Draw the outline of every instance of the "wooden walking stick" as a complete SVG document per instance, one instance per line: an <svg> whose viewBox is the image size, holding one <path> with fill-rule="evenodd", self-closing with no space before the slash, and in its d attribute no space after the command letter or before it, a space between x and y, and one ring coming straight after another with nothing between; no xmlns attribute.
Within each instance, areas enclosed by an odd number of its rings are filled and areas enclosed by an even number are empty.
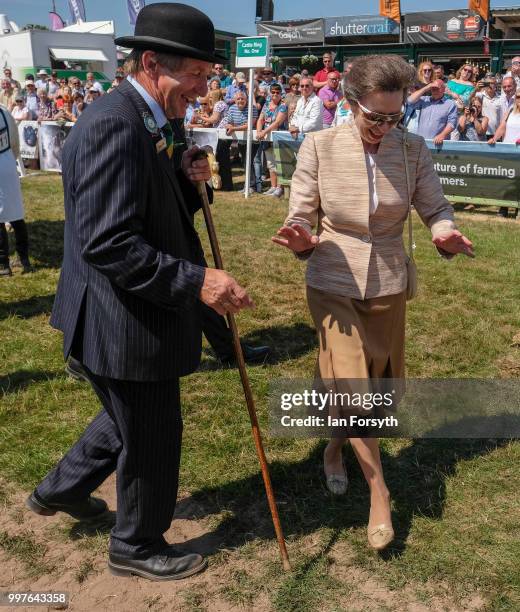
<svg viewBox="0 0 520 612"><path fill-rule="evenodd" d="M227 313L227 320L232 334L235 354L251 423L253 437L260 465L269 506L278 543L283 569L290 572L291 568L277 508L262 440L253 397L246 368L238 331L233 313ZM216 268L224 270L218 241L210 208L205 181L197 182L197 188L203 204L203 212ZM203 148L193 159L200 159L208 156L208 152Z"/></svg>

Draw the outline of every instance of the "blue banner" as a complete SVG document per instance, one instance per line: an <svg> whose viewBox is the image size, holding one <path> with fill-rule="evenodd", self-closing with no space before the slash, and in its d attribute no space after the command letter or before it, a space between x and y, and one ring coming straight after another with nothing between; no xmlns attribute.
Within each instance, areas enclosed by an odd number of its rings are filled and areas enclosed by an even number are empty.
<svg viewBox="0 0 520 612"><path fill-rule="evenodd" d="M341 17L325 18L325 38L350 37L378 36L389 35L398 35L400 30L400 24L392 20L385 17L371 15L361 16L347 16Z"/></svg>
<svg viewBox="0 0 520 612"><path fill-rule="evenodd" d="M127 4L130 24L135 26L137 18L137 16L142 8L145 6L145 0L127 0Z"/></svg>
<svg viewBox="0 0 520 612"><path fill-rule="evenodd" d="M68 0L69 6L70 11L73 23L77 23L80 19L82 21L86 21L86 15L83 0Z"/></svg>

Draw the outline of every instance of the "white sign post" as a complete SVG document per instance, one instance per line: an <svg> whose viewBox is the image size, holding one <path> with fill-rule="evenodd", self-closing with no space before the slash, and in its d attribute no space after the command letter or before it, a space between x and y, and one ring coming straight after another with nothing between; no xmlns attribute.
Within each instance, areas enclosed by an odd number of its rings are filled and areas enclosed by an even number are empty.
<svg viewBox="0 0 520 612"><path fill-rule="evenodd" d="M246 172L244 192L246 200L249 196L251 169L252 137L253 106L254 100L254 75L253 68L261 68L268 67L269 63L269 38L264 36L255 36L257 37L237 38L236 57L236 68L249 68L248 117L246 160Z"/></svg>

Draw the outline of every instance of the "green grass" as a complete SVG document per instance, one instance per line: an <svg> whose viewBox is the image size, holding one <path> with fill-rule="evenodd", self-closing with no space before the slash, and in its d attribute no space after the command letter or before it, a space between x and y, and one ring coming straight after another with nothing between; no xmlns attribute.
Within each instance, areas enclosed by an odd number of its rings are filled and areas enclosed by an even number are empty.
<svg viewBox="0 0 520 612"><path fill-rule="evenodd" d="M75 573L75 578L80 585L94 572L94 565L91 559L86 559L81 562L78 567Z"/></svg>
<svg viewBox="0 0 520 612"><path fill-rule="evenodd" d="M47 548L44 544L37 542L29 532L25 532L17 535L11 535L4 531L0 531L0 549L4 550L8 555L15 558L22 563L29 576L36 578L55 571L55 566L48 563L44 558Z"/></svg>
<svg viewBox="0 0 520 612"><path fill-rule="evenodd" d="M267 430L267 399L270 380L283 377L310 377L316 356L316 340L304 298L304 266L269 240L285 216L287 203L254 197L246 203L239 195L218 194L213 208L225 266L249 290L258 307L237 317L241 334L248 342L271 344L274 355L267 365L249 369L282 520L295 570L287 576L281 573L237 371L221 369L206 346L200 370L182 381L184 421L181 492L192 496L223 547L238 554L215 553L210 562L229 568L229 578L218 594L232 605L252 608L260 595L276 610L348 610L348 602L358 586L338 579L334 572L340 562L330 557L333 545L350 550L346 563L356 574L369 575L396 593L412 593L426 603L447 597L461 607L477 592L489 610L520 610L520 491L518 473L520 446L518 442L475 440L391 440L382 442L382 457L392 498L397 540L392 548L380 556L367 549L365 532L369 501L365 484L350 448L345 448L351 483L347 497L335 500L325 491L321 470L322 441L269 438ZM33 487L78 436L100 407L90 387L68 379L63 372L60 334L50 328L48 320L59 272L62 243L62 197L58 177L45 175L24 180L23 186L36 272L28 276L16 275L0 281L0 477L5 484L0 491L0 500L6 509L11 490ZM510 344L520 327L520 223L498 221L489 215L458 214L459 224L475 244L477 259L457 258L449 263L438 258L430 243L429 232L415 221L420 290L418 298L409 304L407 324L407 372L412 377L520 377L520 349ZM10 554L26 558L31 545L4 531L0 543ZM102 552L107 534L76 534L78 545L87 552ZM187 609L211 609L211 601L187 585L184 592ZM244 564L264 559L260 573L246 569ZM201 219L196 219L208 254L209 249ZM87 579L92 569L85 566L77 571Z"/></svg>

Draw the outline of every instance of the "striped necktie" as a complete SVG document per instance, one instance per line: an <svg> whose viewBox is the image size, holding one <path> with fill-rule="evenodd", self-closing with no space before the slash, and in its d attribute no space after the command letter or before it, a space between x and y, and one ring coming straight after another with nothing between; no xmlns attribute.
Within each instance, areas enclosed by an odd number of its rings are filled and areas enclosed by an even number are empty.
<svg viewBox="0 0 520 612"><path fill-rule="evenodd" d="M166 151L170 159L172 158L174 149L174 137L172 127L169 121L161 128L165 138L166 142Z"/></svg>

